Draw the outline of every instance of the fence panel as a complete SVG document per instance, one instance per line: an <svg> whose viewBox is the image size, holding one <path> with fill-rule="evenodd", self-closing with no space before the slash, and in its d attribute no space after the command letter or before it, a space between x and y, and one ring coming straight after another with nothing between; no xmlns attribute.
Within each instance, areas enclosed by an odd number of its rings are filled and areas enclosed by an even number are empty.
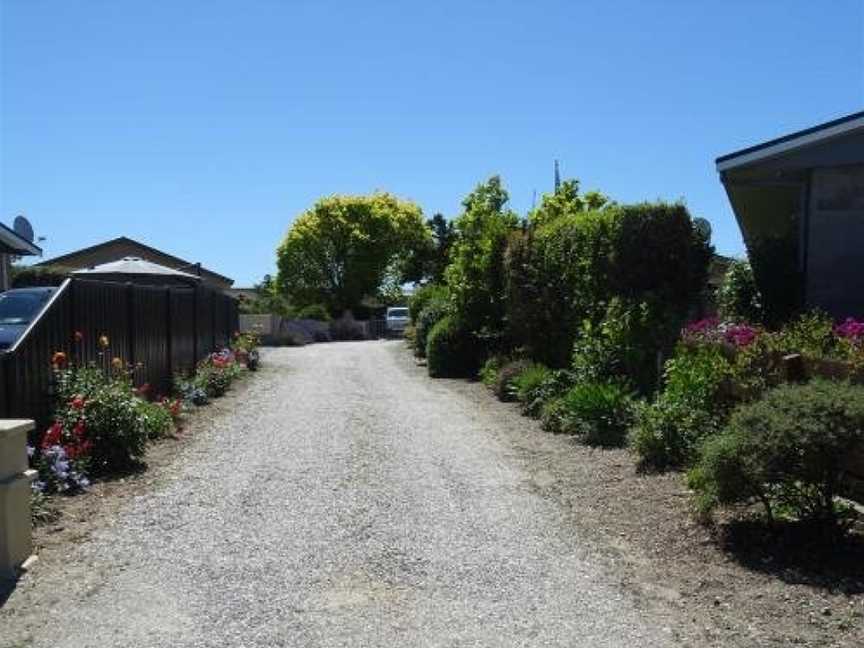
<svg viewBox="0 0 864 648"><path fill-rule="evenodd" d="M129 288L132 302L133 348L133 360L135 364L135 380L137 384L148 383L157 394L167 394L171 389L170 344L168 325L169 303L167 290L163 288L138 286Z"/></svg>
<svg viewBox="0 0 864 648"><path fill-rule="evenodd" d="M95 363L108 369L114 357L137 366L134 376L136 384L148 383L163 394L171 387L172 373L192 370L197 360L213 350L216 343L228 343L238 317L236 300L207 288L157 287L75 279L67 281L60 287L47 306L8 352L0 354L0 416L35 419L41 426L49 421L53 404L51 358L56 351L64 351L72 362ZM81 339L76 341L75 332L81 332Z"/></svg>
<svg viewBox="0 0 864 648"><path fill-rule="evenodd" d="M171 289L170 294L171 367L173 372L185 374L193 370L197 360L196 355L195 303L194 290L190 289Z"/></svg>

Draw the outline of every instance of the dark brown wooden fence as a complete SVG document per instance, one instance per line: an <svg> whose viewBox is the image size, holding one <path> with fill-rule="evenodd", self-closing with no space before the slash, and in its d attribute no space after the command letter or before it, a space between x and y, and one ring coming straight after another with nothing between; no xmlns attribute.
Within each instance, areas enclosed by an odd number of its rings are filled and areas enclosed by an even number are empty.
<svg viewBox="0 0 864 648"><path fill-rule="evenodd" d="M233 332L238 329L238 310L236 300L224 294L205 287L156 287L73 279L64 282L47 306L8 352L0 354L0 418L34 418L40 426L50 420L53 402L51 357L56 351L64 351L71 360L80 363L104 363L107 367L115 357L134 367L135 385L147 383L158 393L169 393L173 374L190 372L201 358L228 343ZM108 348L101 348L98 339L104 335L108 340ZM75 341L75 331L84 334L80 342Z"/></svg>

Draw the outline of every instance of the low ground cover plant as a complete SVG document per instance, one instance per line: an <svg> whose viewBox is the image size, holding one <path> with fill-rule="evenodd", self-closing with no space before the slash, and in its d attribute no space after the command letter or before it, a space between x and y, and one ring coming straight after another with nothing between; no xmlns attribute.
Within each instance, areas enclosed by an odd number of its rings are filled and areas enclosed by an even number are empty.
<svg viewBox="0 0 864 648"><path fill-rule="evenodd" d="M587 445L605 447L614 447L623 445L633 416L633 404L629 391L619 384L610 382L579 382L558 399L550 415L555 417L555 431L574 435Z"/></svg>

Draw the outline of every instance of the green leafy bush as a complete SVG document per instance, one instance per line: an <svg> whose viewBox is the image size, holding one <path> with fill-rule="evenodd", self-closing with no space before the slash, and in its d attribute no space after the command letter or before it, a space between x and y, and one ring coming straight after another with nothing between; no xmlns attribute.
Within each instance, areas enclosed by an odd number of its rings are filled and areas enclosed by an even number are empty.
<svg viewBox="0 0 864 648"><path fill-rule="evenodd" d="M478 346L475 336L456 318L449 314L438 321L432 328L428 335L427 348L427 366L430 377L471 377L477 372L480 362L480 355Z"/></svg>
<svg viewBox="0 0 864 648"><path fill-rule="evenodd" d="M415 353L418 357L426 357L429 334L434 326L442 319L450 313L451 309L449 301L440 295L434 298L429 300L418 315L415 331L414 345Z"/></svg>
<svg viewBox="0 0 864 648"><path fill-rule="evenodd" d="M721 347L715 345L691 346L681 344L676 353L665 365L665 388L652 404L639 408L630 438L631 445L645 465L660 469L689 464L693 459L700 441L707 436L715 434L724 423L729 410L735 402L731 389L732 363Z"/></svg>
<svg viewBox="0 0 864 648"><path fill-rule="evenodd" d="M627 431L631 424L633 415L632 400L627 390L618 384L605 382L580 382L559 398L549 415L555 417L554 426L555 431L576 435L587 445L609 447L624 445Z"/></svg>
<svg viewBox="0 0 864 648"><path fill-rule="evenodd" d="M658 381L657 368L657 356L669 343L670 336L664 333L669 325L661 319L662 308L646 303L628 304L618 298L612 298L602 319L597 325L585 320L574 344L571 366L578 381L613 381L633 385L641 394L650 394L655 390Z"/></svg>
<svg viewBox="0 0 864 648"><path fill-rule="evenodd" d="M636 315L636 309L644 308L650 316L651 334L634 338L633 349L647 345L643 355L648 356L658 349L669 348L694 301L699 297L706 280L711 247L694 226L686 208L682 204L644 203L590 211L555 206L561 212L524 236L512 239L506 260L508 319L514 344L525 347L531 356L554 367L565 367L586 321L596 327L607 318L607 309L614 298L619 300L621 308ZM643 376L636 376L636 382L644 382Z"/></svg>
<svg viewBox="0 0 864 648"><path fill-rule="evenodd" d="M753 323L762 323L764 319L764 313L762 307L762 298L755 281L749 261L743 260L733 260L730 264L717 291L717 304L719 317L733 321L741 321Z"/></svg>
<svg viewBox="0 0 864 648"><path fill-rule="evenodd" d="M507 208L509 197L499 177L494 175L487 181L478 185L463 202L463 212L453 221L458 236L450 249L451 264L447 267L445 274L457 314L466 329L474 334L483 331L498 331L503 328L505 312L503 263L505 250L509 234L519 226L518 216Z"/></svg>
<svg viewBox="0 0 864 648"><path fill-rule="evenodd" d="M85 411L87 435L92 442L90 468L94 474L107 474L126 470L144 458L148 436L148 430L141 418L138 409L140 401L125 382L117 380L107 382L98 386L85 397Z"/></svg>
<svg viewBox="0 0 864 648"><path fill-rule="evenodd" d="M331 320L331 316L326 306L322 304L310 304L297 310L295 316L298 319L307 319L327 322Z"/></svg>
<svg viewBox="0 0 864 648"><path fill-rule="evenodd" d="M838 518L838 506L835 497L843 491L842 462L851 451L864 445L864 387L822 380L815 380L805 385L784 385L768 392L763 399L736 409L723 433L707 440L701 450L698 463L689 474L689 483L697 493L697 501L701 510L709 512L719 505L739 505L757 502L762 504L769 519L783 514L835 523Z"/></svg>
<svg viewBox="0 0 864 648"><path fill-rule="evenodd" d="M450 299L446 286L438 284L427 284L418 288L411 297L409 301L409 313L412 325L417 326L420 315L427 305L433 302L446 302Z"/></svg>
<svg viewBox="0 0 864 648"><path fill-rule="evenodd" d="M137 413L140 422L146 432L147 438L152 439L157 439L166 437L170 435L174 432L174 420L169 409L158 403L149 402L139 398L137 405Z"/></svg>

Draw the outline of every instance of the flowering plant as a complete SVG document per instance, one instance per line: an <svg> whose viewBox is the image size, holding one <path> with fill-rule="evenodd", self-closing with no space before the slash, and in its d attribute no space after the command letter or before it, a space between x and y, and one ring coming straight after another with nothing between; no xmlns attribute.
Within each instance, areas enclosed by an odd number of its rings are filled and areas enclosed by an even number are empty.
<svg viewBox="0 0 864 648"><path fill-rule="evenodd" d="M763 331L759 328L746 323L723 322L716 318L706 318L692 323L685 327L682 333L682 340L686 343L710 343L726 345L737 349L746 347L753 343Z"/></svg>

